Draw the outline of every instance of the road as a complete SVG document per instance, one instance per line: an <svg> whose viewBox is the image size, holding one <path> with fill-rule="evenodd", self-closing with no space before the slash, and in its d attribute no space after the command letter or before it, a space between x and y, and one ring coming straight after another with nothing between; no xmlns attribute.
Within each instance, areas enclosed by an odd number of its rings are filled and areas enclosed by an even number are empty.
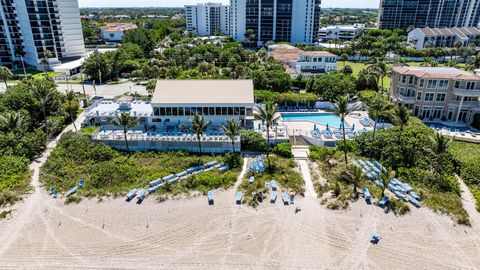
<svg viewBox="0 0 480 270"><path fill-rule="evenodd" d="M97 85L95 88L91 85L85 85L85 90L86 94L91 96L95 95L102 96L106 98L112 98L116 96L120 95L126 92L132 92L132 93L136 92L142 95L147 95L147 92L144 86L138 85L134 83L130 82L120 84L104 85ZM63 91L67 89L72 89L76 92L83 93L82 85L76 84L68 84L70 85L62 84L58 84L58 90ZM5 91L5 85L1 83L0 88L0 92Z"/></svg>

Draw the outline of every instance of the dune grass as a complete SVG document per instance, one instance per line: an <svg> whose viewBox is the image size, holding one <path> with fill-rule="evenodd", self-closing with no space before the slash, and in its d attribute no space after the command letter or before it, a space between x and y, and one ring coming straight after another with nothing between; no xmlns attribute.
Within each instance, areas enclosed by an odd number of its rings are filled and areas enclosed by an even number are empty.
<svg viewBox="0 0 480 270"><path fill-rule="evenodd" d="M273 180L275 180L277 184L277 192L278 196L282 192L299 194L303 196L304 192L304 181L297 168L297 166L293 158L285 158L274 155L270 155L271 169L263 173L258 173L248 172L238 188L238 190L243 192L244 196L244 202L252 206L256 206L258 202L257 198L259 193L263 195L262 199L270 199L266 196L271 188L267 189L264 184ZM251 185L248 181L251 176L255 177L254 181ZM264 161L267 165L267 160Z"/></svg>
<svg viewBox="0 0 480 270"><path fill-rule="evenodd" d="M19 157L15 156L6 155L0 157L0 207L12 205L21 198L21 196L29 190L30 175L28 167L29 163L29 160L23 157Z"/></svg>
<svg viewBox="0 0 480 270"><path fill-rule="evenodd" d="M80 189L76 195L83 197L119 196L126 194L131 188L149 188L148 183L153 180L183 171L190 167L200 165L215 160L222 162L224 157L220 155L196 155L185 152L140 152L128 153L117 151L103 144L90 141L88 137L80 132L70 132L63 136L59 143L41 169L40 176L41 181L47 189L53 186L57 188L60 192L64 192L77 184L80 178L85 180L85 187ZM235 182L240 170L239 168L222 173L215 170L201 173L165 187L157 191L158 194L178 195L196 191L205 192L211 189L231 187Z"/></svg>

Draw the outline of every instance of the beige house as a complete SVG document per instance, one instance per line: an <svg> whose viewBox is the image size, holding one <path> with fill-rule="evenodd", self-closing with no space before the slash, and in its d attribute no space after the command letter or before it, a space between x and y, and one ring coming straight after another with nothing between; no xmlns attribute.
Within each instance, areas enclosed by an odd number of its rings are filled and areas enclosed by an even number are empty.
<svg viewBox="0 0 480 270"><path fill-rule="evenodd" d="M389 96L390 100L400 105L405 106L412 110L412 114L425 121L447 121L451 122L464 123L468 125L472 124L475 118L480 118L480 75L469 73L455 68L445 67L415 67L404 66L392 68L392 81Z"/></svg>

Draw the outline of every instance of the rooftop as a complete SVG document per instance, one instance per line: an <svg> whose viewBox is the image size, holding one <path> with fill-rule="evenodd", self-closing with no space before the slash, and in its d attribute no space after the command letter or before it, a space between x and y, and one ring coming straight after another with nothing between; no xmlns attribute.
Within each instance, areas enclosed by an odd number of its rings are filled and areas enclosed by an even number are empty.
<svg viewBox="0 0 480 270"><path fill-rule="evenodd" d="M327 57L336 57L336 55L326 51L304 51L296 47L289 45L280 44L276 44L268 47L270 56L280 61L294 61L298 60L300 56L306 56Z"/></svg>
<svg viewBox="0 0 480 270"><path fill-rule="evenodd" d="M137 28L137 25L132 23L110 23L103 27L102 26L102 31L107 32L121 32Z"/></svg>
<svg viewBox="0 0 480 270"><path fill-rule="evenodd" d="M153 104L254 104L254 99L253 80L158 80L156 86L153 96L152 101Z"/></svg>
<svg viewBox="0 0 480 270"><path fill-rule="evenodd" d="M480 35L480 31L479 29L474 27L448 28L430 28L426 27L428 28L417 28L426 36L457 36L464 37L472 35Z"/></svg>
<svg viewBox="0 0 480 270"><path fill-rule="evenodd" d="M418 67L402 66L392 67L392 71L405 75L411 75L424 78L431 78L452 79L476 80L480 80L480 76L452 67Z"/></svg>
<svg viewBox="0 0 480 270"><path fill-rule="evenodd" d="M137 116L135 117L145 116L149 116L153 113L153 108L149 102L139 101L131 101L131 102L124 100L101 100L89 109L86 113L86 117L101 116L114 116L121 113L129 112L131 116Z"/></svg>

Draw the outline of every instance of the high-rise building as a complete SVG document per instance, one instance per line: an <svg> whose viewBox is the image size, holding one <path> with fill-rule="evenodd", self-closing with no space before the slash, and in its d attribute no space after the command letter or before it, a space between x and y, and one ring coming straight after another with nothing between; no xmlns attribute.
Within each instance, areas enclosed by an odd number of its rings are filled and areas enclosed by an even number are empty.
<svg viewBox="0 0 480 270"><path fill-rule="evenodd" d="M380 28L391 29L396 29L411 30L418 27L421 28L427 27L434 28L469 27L478 27L480 16L480 0L380 0L380 10L378 22Z"/></svg>
<svg viewBox="0 0 480 270"><path fill-rule="evenodd" d="M43 68L41 61L47 51L52 52L48 62L51 64L78 59L85 54L85 49L78 5L77 0L0 0L0 65L6 66L12 68L18 68L22 57L26 65L39 69Z"/></svg>
<svg viewBox="0 0 480 270"><path fill-rule="evenodd" d="M213 35L219 30L223 33L228 35L230 31L230 7L227 5L223 5L219 3L200 3L196 5L185 5L186 13L186 27L188 31L197 35L204 36L208 36Z"/></svg>
<svg viewBox="0 0 480 270"><path fill-rule="evenodd" d="M260 45L264 44L268 41L279 41L310 44L316 42L320 23L320 8L321 0L230 0L230 36L237 41L248 41Z"/></svg>

